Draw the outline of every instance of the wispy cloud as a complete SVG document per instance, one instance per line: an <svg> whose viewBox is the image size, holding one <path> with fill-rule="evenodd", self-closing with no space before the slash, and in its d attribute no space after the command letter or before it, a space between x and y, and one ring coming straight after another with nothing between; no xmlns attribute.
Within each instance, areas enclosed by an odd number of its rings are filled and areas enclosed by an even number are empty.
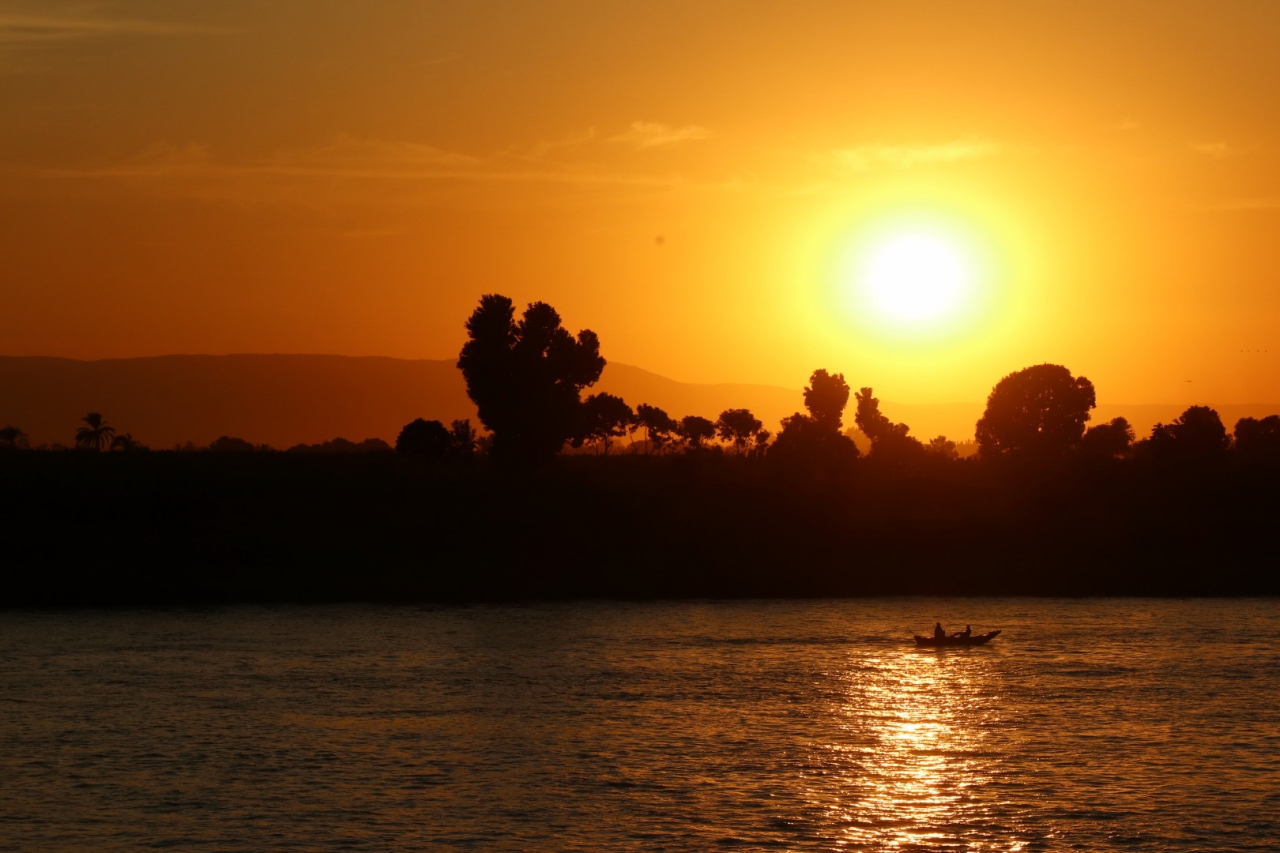
<svg viewBox="0 0 1280 853"><path fill-rule="evenodd" d="M278 153L275 157L257 164L258 168L285 174L362 178L367 177L431 177L443 174L453 174L481 167L484 163L480 158L415 142L360 139L341 133L320 146Z"/></svg>
<svg viewBox="0 0 1280 853"><path fill-rule="evenodd" d="M943 143L886 144L880 143L830 151L825 159L841 168L852 171L867 171L881 167L904 168L950 163L996 155L1002 150L1002 145L995 141L980 139L962 139Z"/></svg>
<svg viewBox="0 0 1280 853"><path fill-rule="evenodd" d="M475 186L559 186L569 189L633 192L660 192L691 185L680 176L622 171L588 163L531 162L527 156L501 155L483 158L413 142L372 140L340 135L318 146L280 151L268 157L239 160L220 158L206 146L158 144L122 161L90 167L25 169L20 174L43 180L118 181L141 192L232 202L301 204L311 206L413 204L470 186L462 196L469 203L481 203L484 194L476 192ZM513 198L509 193L498 193L490 201Z"/></svg>
<svg viewBox="0 0 1280 853"><path fill-rule="evenodd" d="M113 164L83 168L42 170L44 175L53 177L116 178L150 180L177 179L210 179L260 177L399 180L434 179L464 176L482 164L477 158L417 143L365 140L339 135L323 145L279 152L270 157L237 162L217 160L206 145L194 144L178 146L167 143L153 145L131 157Z"/></svg>
<svg viewBox="0 0 1280 853"><path fill-rule="evenodd" d="M1227 143L1219 141L1220 142L1213 142L1193 143L1189 146L1192 151L1213 160L1218 160L1226 157L1232 152Z"/></svg>
<svg viewBox="0 0 1280 853"><path fill-rule="evenodd" d="M216 160L205 145L174 146L166 143L153 146L128 159L112 165L78 169L43 170L46 176L161 179L166 178L212 178L238 176L272 176L288 178L321 178L359 180L435 181L445 180L578 183L658 183L658 179L563 166L531 170L523 163L504 158L484 159L419 143L370 140L340 135L319 146L278 152L271 157L234 162Z"/></svg>
<svg viewBox="0 0 1280 853"><path fill-rule="evenodd" d="M231 30L180 23L95 17L90 15L76 15L62 16L17 13L0 11L0 46L37 46L97 38L128 35L163 36L192 34L227 33Z"/></svg>
<svg viewBox="0 0 1280 853"><path fill-rule="evenodd" d="M595 127L590 127L584 132L557 140L547 141L541 141L528 150L527 157L534 159L540 159L557 152L574 151L592 142L596 139Z"/></svg>
<svg viewBox="0 0 1280 853"><path fill-rule="evenodd" d="M706 139L712 136L712 132L705 127L694 125L676 127L654 122L634 121L626 132L614 137L611 141L633 145L638 149L644 149L669 146L694 141Z"/></svg>

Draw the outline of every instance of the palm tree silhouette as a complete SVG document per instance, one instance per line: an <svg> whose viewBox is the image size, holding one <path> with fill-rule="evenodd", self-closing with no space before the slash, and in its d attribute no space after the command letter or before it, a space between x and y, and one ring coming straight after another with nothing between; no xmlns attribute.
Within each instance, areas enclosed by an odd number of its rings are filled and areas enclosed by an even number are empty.
<svg viewBox="0 0 1280 853"><path fill-rule="evenodd" d="M82 419L89 426L78 429L75 437L76 447L99 451L109 444L115 432L114 428L106 424L100 413L91 412Z"/></svg>
<svg viewBox="0 0 1280 853"><path fill-rule="evenodd" d="M26 448L28 435L24 431L17 427L10 425L0 429L0 447L11 449Z"/></svg>

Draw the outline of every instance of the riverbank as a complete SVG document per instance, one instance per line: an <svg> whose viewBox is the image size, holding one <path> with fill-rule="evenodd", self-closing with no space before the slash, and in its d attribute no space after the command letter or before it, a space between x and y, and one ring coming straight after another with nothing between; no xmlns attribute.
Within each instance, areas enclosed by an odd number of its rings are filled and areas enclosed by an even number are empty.
<svg viewBox="0 0 1280 853"><path fill-rule="evenodd" d="M117 606L256 602L413 601L804 597L891 595L1269 595L1280 593L1280 547L1273 527L1280 505L1280 479L1272 469L1235 467L1170 471L1128 462L1032 472L953 462L904 472L862 460L845 471L801 475L758 460L702 455L669 457L563 458L543 472L512 474L485 465L438 467L394 454L22 453L0 458L3 606Z"/></svg>

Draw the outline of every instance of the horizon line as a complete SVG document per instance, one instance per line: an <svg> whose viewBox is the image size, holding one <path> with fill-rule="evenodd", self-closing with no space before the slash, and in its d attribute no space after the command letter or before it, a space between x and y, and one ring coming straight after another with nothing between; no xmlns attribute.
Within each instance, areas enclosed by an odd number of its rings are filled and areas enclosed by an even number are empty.
<svg viewBox="0 0 1280 853"><path fill-rule="evenodd" d="M68 361L84 364L181 358L292 357L302 358L327 358L360 360L369 359L408 362L451 362L453 358L406 357L383 355L354 355L333 353L279 352L232 352L228 353L166 353L151 355L80 358L69 356L0 354L0 359ZM733 381L701 382L679 379L627 362L607 360L606 367L611 364L635 369L677 384L708 387L731 386L767 388L803 394L803 387L792 387L764 382ZM1139 403L1106 401L1096 404L1110 406L1172 406L1195 405L1242 406L1280 406L1280 401L1273 402L1255 400L1242 402L1194 403L1188 404L1171 401ZM960 400L925 402L904 402L885 399L883 403L901 406L922 406L983 405L986 400Z"/></svg>

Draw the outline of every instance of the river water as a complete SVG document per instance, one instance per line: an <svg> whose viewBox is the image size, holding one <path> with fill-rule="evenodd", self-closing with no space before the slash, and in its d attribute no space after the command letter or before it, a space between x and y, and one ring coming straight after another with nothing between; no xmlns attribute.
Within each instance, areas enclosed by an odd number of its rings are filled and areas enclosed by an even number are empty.
<svg viewBox="0 0 1280 853"><path fill-rule="evenodd" d="M447 608L338 607L144 612L0 613L0 850L513 850L1187 851L1280 849L1280 602L1269 600L898 600L818 602L588 604ZM984 648L918 652L909 639L935 622L1005 632Z"/></svg>

